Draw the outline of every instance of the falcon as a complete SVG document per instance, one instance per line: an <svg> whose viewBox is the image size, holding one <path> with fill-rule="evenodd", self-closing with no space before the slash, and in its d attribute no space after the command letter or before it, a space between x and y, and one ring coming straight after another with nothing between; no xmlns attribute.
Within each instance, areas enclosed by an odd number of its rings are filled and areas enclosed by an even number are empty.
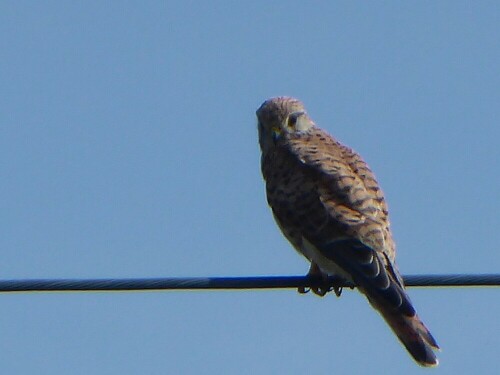
<svg viewBox="0 0 500 375"><path fill-rule="evenodd" d="M262 154L261 167L266 186L267 200L278 226L294 248L312 263L308 275L325 279L334 276L354 284L367 298L369 302L382 316L416 362L420 365L430 367L439 364L434 351L440 347L417 314L405 289L404 283L395 263L395 244L391 234L386 201L372 171L359 155L351 149L343 145L325 131L316 126L299 100L289 97L277 97L266 100L257 111L259 142ZM331 289L323 287L313 287L312 291L321 297ZM334 287L335 293L340 297L341 287ZM298 292L307 292L302 287Z"/></svg>

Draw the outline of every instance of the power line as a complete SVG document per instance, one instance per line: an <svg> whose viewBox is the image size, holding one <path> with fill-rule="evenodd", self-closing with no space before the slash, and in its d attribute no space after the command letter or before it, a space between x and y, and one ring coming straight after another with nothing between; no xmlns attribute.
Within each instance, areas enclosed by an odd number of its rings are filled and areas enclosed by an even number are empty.
<svg viewBox="0 0 500 375"><path fill-rule="evenodd" d="M356 286L331 277L326 283L319 279L302 276L263 276L261 277L210 277L172 278L139 278L117 279L35 279L13 280L0 280L0 293L13 292L37 292L60 291L130 291L153 290L186 290L251 289L276 289L321 286L325 287L334 285L352 288ZM467 286L471 287L500 286L500 274L482 274L478 275L462 274L450 274L448 275L408 275L403 277L407 287L460 287Z"/></svg>

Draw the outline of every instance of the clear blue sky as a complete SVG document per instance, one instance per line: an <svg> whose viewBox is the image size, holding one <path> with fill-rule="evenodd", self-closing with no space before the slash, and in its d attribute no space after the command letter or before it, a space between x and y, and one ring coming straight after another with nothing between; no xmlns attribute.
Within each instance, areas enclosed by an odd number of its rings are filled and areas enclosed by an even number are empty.
<svg viewBox="0 0 500 375"><path fill-rule="evenodd" d="M375 171L389 201L400 267L404 274L500 272L499 231L500 3L495 1L347 2L253 2L1 1L0 6L0 111L1 279L21 278L304 275L309 267L281 236L266 204L259 164L255 110L268 97L287 94L302 99L316 123L362 154ZM497 374L500 343L500 289L478 289L411 289L412 300L443 348L438 370L423 370L414 364L378 315L357 292L345 291L341 298L298 295L295 291L82 293L0 295L0 374L338 374L355 373L414 374L430 371L441 374Z"/></svg>

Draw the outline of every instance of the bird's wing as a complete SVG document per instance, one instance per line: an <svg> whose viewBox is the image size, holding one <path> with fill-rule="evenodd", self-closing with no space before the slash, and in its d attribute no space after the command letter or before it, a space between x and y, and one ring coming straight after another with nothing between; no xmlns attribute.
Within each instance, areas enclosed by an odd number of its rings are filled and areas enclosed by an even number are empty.
<svg viewBox="0 0 500 375"><path fill-rule="evenodd" d="M392 240L390 235L386 203L373 174L367 165L360 156L348 148L342 145L325 132L317 128L314 132L306 135L298 135L289 139L288 146L289 152L302 163L302 167L306 169L317 182L317 190L321 201L333 219L349 227L360 241L378 251L393 251ZM393 254L388 254L392 260ZM390 244L385 243L389 240Z"/></svg>
<svg viewBox="0 0 500 375"><path fill-rule="evenodd" d="M394 246L390 232L388 219L387 206L373 174L359 155L341 144L320 129L316 129L312 134L301 134L290 138L287 145L290 153L299 161L306 174L316 182L316 187L319 198L332 220L342 223L346 227L345 236L334 236L320 242L308 239L322 256L330 260L347 272L373 305L382 315L417 362L425 366L432 366L438 363L432 349L439 346L417 315L408 296L405 292L401 277L394 264Z"/></svg>

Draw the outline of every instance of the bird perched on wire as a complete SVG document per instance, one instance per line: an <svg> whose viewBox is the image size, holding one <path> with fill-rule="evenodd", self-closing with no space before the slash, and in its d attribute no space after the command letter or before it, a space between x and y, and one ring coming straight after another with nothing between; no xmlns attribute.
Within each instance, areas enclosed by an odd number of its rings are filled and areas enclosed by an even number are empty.
<svg viewBox="0 0 500 375"><path fill-rule="evenodd" d="M336 276L355 284L382 316L417 363L423 366L435 366L439 363L433 350L439 348L434 338L418 316L405 290L402 278L395 265L395 245L391 234L386 201L370 168L356 152L340 143L326 132L315 125L299 100L288 97L276 97L265 101L257 111L259 140L262 153L261 166L266 185L267 199L276 220L282 232L295 248L312 263L308 274L325 279L329 276ZM312 287L313 292L323 297L330 289L326 287ZM341 287L333 287L338 297L341 292Z"/></svg>

